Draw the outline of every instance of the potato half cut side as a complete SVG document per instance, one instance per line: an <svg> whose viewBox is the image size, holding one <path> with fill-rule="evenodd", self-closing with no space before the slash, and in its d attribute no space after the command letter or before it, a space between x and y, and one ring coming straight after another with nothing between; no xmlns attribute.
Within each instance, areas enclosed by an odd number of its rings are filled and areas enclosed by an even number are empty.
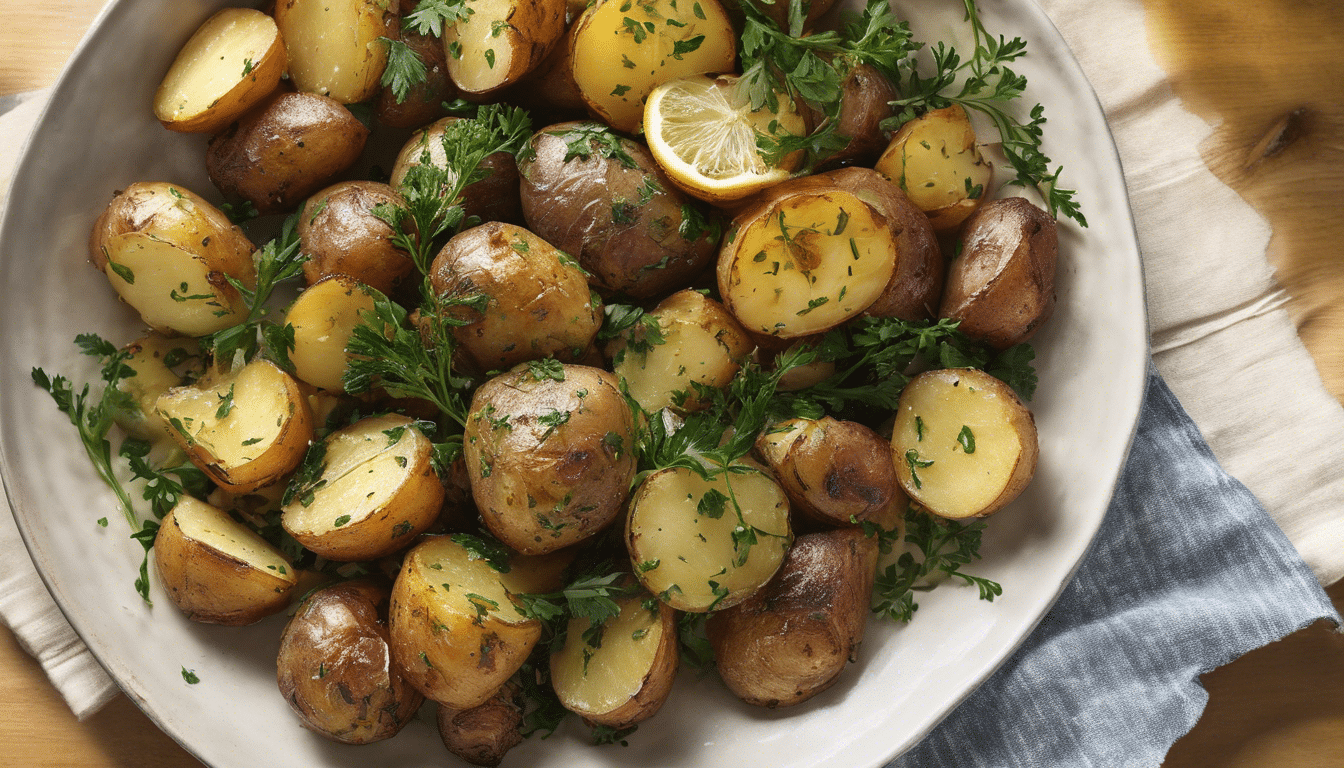
<svg viewBox="0 0 1344 768"><path fill-rule="evenodd" d="M289 58L288 74L298 90L329 97L344 104L361 102L377 94L386 63L388 46L378 38L394 36L396 27L395 9L383 0L282 0L275 4L275 15Z"/></svg>
<svg viewBox="0 0 1344 768"><path fill-rule="evenodd" d="M588 722L621 729L652 717L663 704L671 690L678 666L676 611L645 593L617 600L621 613L594 629L588 618L572 618L568 624L564 644L550 659L551 680L557 696L565 707L583 717Z"/></svg>
<svg viewBox="0 0 1344 768"><path fill-rule="evenodd" d="M185 44L170 67L155 95L153 105L155 115L167 129L182 132L209 133L217 132L275 89L285 71L288 61L278 28L272 17L255 9L225 8L207 19Z"/></svg>
<svg viewBox="0 0 1344 768"><path fill-rule="evenodd" d="M392 737L413 717L424 698L405 682L391 655L386 624L389 589L367 581L350 581L321 589L306 598L284 629L277 658L277 682L281 693L305 727L335 741L351 744L364 744Z"/></svg>
<svg viewBox="0 0 1344 768"><path fill-rule="evenodd" d="M781 488L764 473L744 464L745 473L724 473L707 480L685 466L661 470L649 475L631 497L626 529L627 543L634 571L647 590L678 610L693 612L716 610L739 603L766 582L777 570L791 541L788 500Z"/></svg>
<svg viewBox="0 0 1344 768"><path fill-rule="evenodd" d="M249 624L286 608L297 583L298 575L290 562L275 548L247 527L231 518L226 511L184 495L162 521L154 542L154 560L159 577L173 602L191 619L199 622L232 625Z"/></svg>
<svg viewBox="0 0 1344 768"><path fill-rule="evenodd" d="M134 374L116 381L116 387L131 396L136 404L134 409L119 409L114 417L117 423L132 437L152 442L171 439L170 428L155 409L156 400L169 389L183 384L185 378L178 372L189 367L200 368L200 350L195 339L162 336L156 333L150 333L126 346L123 350L129 354L124 363Z"/></svg>
<svg viewBox="0 0 1344 768"><path fill-rule="evenodd" d="M296 381L273 363L258 359L214 382L170 389L157 400L156 409L169 425L173 436L191 460L225 490L237 494L246 493L279 480L297 468L313 435L313 421L310 408Z"/></svg>
<svg viewBox="0 0 1344 768"><path fill-rule="evenodd" d="M489 93L517 81L540 64L564 35L566 5L564 0L472 0L466 5L471 15L444 30L443 36L449 76L463 93L479 95Z"/></svg>
<svg viewBox="0 0 1344 768"><path fill-rule="evenodd" d="M349 358L345 350L355 327L363 323L360 313L374 310L374 300L368 288L353 278L343 275L332 275L319 281L301 293L286 313L286 323L294 327L294 347L290 355L296 374L301 380L323 389L343 391L343 379Z"/></svg>
<svg viewBox="0 0 1344 768"><path fill-rule="evenodd" d="M501 572L488 560L482 559L453 537L441 536L427 539L407 553L393 589L389 622L393 652L411 683L429 698L458 711L470 709L488 701L525 661L543 631L539 620L527 618L514 606L510 594L551 591L551 585L540 583L526 558L512 558Z"/></svg>
<svg viewBox="0 0 1344 768"><path fill-rule="evenodd" d="M718 286L725 305L748 330L783 338L792 338L822 332L863 311L881 295L896 265L897 251L885 215L849 191L835 188L802 191L749 208L736 218L721 250L718 266Z"/></svg>
<svg viewBox="0 0 1344 768"><path fill-rule="evenodd" d="M852 528L798 536L778 573L765 587L737 606L710 616L706 628L720 676L728 687L746 703L768 707L793 706L831 687L849 662L854 660L865 629L878 555L877 541Z"/></svg>
<svg viewBox="0 0 1344 768"><path fill-rule="evenodd" d="M964 109L957 105L932 111L901 125L874 168L900 186L919 209L925 212L935 230L945 233L954 230L983 204L988 197L993 173L992 165L980 154L974 130Z"/></svg>
<svg viewBox="0 0 1344 768"><path fill-rule="evenodd" d="M1037 435L1033 416L1008 385L984 372L972 369L943 369L922 373L909 383L899 399L892 439L893 456L899 481L910 498L934 514L953 519L990 515L1013 500L1024 490L1034 474L1038 454Z"/></svg>
<svg viewBox="0 0 1344 768"><path fill-rule="evenodd" d="M309 456L317 455L323 463L320 473L300 478L291 487L288 501L282 509L282 525L295 539L314 552L329 559L346 561L374 559L401 549L436 521L445 493L431 462L432 444L408 417L391 414L366 418L331 435Z"/></svg>

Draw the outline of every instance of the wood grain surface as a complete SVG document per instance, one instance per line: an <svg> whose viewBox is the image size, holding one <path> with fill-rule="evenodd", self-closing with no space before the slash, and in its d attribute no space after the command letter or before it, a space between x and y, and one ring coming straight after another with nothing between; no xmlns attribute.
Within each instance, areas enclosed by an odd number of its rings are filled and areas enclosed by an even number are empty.
<svg viewBox="0 0 1344 768"><path fill-rule="evenodd" d="M1155 55L1172 76L1175 90L1193 112L1219 127L1203 150L1210 168L1268 219L1274 231L1270 257L1291 297L1289 308L1332 393L1344 399L1344 126L1344 16L1332 0L1146 0ZM1211 699L1202 721L1169 753L1166 768L1290 768L1344 765L1344 637L1315 625L1204 676ZM200 765L122 696L83 724L75 720L38 666L6 631L0 633L0 765L105 768L177 768ZM0 95L49 85L100 8L103 0L0 1ZM1337 606L1344 606L1343 581L1329 591Z"/></svg>

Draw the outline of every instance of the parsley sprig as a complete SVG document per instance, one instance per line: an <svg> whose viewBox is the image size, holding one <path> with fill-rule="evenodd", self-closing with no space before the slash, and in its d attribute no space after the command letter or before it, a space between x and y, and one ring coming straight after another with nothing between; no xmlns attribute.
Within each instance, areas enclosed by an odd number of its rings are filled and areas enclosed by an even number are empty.
<svg viewBox="0 0 1344 768"><path fill-rule="evenodd" d="M939 518L911 506L905 514L906 530L904 541L915 546L919 553L904 552L897 560L878 573L874 587L874 612L904 623L910 621L918 607L914 599L914 592L931 590L936 584L929 578L940 575L956 578L978 588L980 599L991 602L1003 593L1001 585L991 580L965 573L960 568L979 558L981 534L985 527L983 520L966 523ZM891 537L884 534L878 541L884 552L890 551Z"/></svg>

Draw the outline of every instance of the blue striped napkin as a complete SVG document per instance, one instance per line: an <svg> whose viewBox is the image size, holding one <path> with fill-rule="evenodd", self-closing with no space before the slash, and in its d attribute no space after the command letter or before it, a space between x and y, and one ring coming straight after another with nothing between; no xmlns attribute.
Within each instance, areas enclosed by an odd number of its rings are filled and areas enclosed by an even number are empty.
<svg viewBox="0 0 1344 768"><path fill-rule="evenodd" d="M1246 488L1222 470L1192 421L1152 366L1134 444L1102 527L1078 573L1040 625L1000 669L913 749L889 764L888 768L1134 768L1160 765L1171 745L1194 725L1208 700L1197 676L1321 619L1342 622L1320 585L1285 536Z"/></svg>

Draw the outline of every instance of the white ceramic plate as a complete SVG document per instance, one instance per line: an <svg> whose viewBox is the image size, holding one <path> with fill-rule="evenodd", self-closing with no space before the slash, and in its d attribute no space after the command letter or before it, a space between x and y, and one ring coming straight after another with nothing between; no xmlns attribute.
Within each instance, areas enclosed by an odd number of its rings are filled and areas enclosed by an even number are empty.
<svg viewBox="0 0 1344 768"><path fill-rule="evenodd" d="M204 139L170 134L153 121L149 106L153 91L181 43L224 0L127 0L110 5L71 62L14 178L13 191L0 234L0 280L7 289L0 311L0 455L8 497L35 563L73 626L120 685L162 728L210 766L249 768L260 765L402 767L452 763L430 725L431 708L394 740L358 749L332 744L302 729L275 688L274 661L283 615L245 629L194 625L173 609L156 582L154 609L146 608L132 586L142 554L80 449L74 429L28 377L32 366L92 381L97 373L70 343L78 332L96 331L121 344L137 336L139 324L85 259L91 224L115 190L137 180L170 180L213 197L203 170ZM1027 493L990 523L979 573L1003 583L1004 595L992 604L979 602L973 589L948 586L923 597L915 621L904 629L873 621L858 662L831 690L790 711L769 711L742 706L713 679L685 671L665 710L630 739L630 747L590 748L573 722L554 738L528 741L509 756L510 764L537 766L874 766L912 745L994 670L1038 622L1077 567L1101 522L1134 429L1144 386L1147 349L1139 257L1117 154L1095 96L1056 30L1031 0L983 0L982 16L991 32L1025 36L1032 54L1017 68L1030 78L1029 98L1044 102L1050 120L1046 152L1066 168L1066 186L1075 186L1092 228L1061 227L1057 314L1036 340L1041 385L1032 406L1041 432L1040 470ZM919 39L957 39L961 4L923 0L903 5L903 15L916 19ZM179 671L194 669L201 682L188 686Z"/></svg>

